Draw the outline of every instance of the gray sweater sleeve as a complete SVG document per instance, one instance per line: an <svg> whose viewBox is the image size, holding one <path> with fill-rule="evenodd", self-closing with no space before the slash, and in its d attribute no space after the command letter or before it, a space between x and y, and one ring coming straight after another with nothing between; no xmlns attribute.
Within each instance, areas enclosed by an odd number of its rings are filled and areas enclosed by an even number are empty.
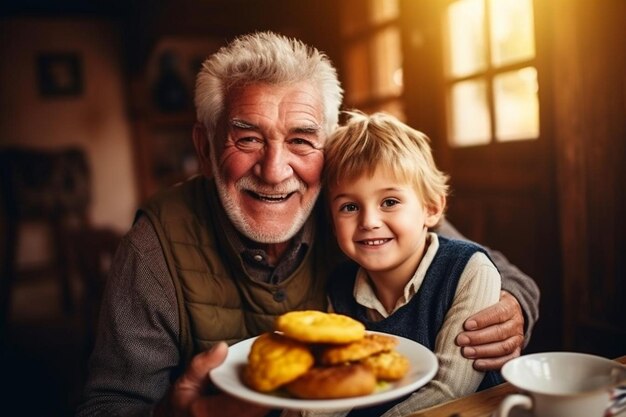
<svg viewBox="0 0 626 417"><path fill-rule="evenodd" d="M150 416L155 403L165 395L179 363L178 337L179 329L175 291L167 270L161 248L153 228L147 219L140 218L123 240L117 252L107 281L100 312L95 346L89 361L88 375L82 398L77 408L76 417L112 416L127 417Z"/></svg>
<svg viewBox="0 0 626 417"><path fill-rule="evenodd" d="M485 247L494 263L497 267L501 275L502 281L502 289L512 294L519 302L524 314L525 322L525 340L524 345L526 346L530 339L532 330L539 316L539 305L540 295L539 288L533 280L512 264L508 260L502 253ZM451 223L444 219L435 231L443 236L459 239L468 240L460 232L453 227Z"/></svg>

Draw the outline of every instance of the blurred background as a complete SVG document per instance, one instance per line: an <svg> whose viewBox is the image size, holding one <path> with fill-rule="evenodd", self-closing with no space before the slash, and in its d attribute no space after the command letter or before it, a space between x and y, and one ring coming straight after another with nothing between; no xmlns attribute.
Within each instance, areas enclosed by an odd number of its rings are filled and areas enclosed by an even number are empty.
<svg viewBox="0 0 626 417"><path fill-rule="evenodd" d="M500 251L536 281L542 291L541 315L527 352L566 349L615 357L626 353L626 191L626 3L622 0L275 0L137 0L82 1L4 0L0 2L0 281L0 342L3 378L2 403L19 416L71 416L79 396L92 343L100 295L112 255L122 235L130 228L137 205L156 191L194 174L198 170L190 136L195 117L192 104L194 76L205 57L239 34L260 30L273 30L300 39L326 52L338 69L345 91L344 108L388 111L430 136L438 164L452 176L448 217L466 236Z"/></svg>

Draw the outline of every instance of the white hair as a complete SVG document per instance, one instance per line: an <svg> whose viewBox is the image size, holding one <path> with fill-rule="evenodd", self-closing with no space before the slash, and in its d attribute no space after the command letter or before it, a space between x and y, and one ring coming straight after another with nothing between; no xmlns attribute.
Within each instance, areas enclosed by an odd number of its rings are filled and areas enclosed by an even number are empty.
<svg viewBox="0 0 626 417"><path fill-rule="evenodd" d="M301 41L270 32L259 32L239 37L212 55L204 62L196 80L195 101L198 121L205 126L208 140L212 143L217 130L217 126L225 109L225 99L231 89L258 82L280 85L309 81L318 89L323 100L324 114L323 126L326 134L330 135L337 125L343 94L336 70L327 56L315 48L306 45Z"/></svg>

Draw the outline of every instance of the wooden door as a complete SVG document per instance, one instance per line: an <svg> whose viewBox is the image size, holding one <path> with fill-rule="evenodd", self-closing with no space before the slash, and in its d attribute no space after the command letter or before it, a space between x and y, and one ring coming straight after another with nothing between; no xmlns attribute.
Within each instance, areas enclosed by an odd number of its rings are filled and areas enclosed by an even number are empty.
<svg viewBox="0 0 626 417"><path fill-rule="evenodd" d="M565 304L565 347L612 357L623 355L626 350L626 231L626 70L626 3L622 0L605 0L598 2L552 0L550 25L553 31L552 78L554 95L553 118L559 198L561 234L560 242L563 249L563 288Z"/></svg>

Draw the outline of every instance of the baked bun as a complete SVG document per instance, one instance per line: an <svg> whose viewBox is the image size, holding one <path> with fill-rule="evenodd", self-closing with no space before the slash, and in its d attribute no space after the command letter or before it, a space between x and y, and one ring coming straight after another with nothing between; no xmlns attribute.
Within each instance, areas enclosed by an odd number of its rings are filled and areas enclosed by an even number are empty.
<svg viewBox="0 0 626 417"><path fill-rule="evenodd" d="M281 332L288 337L306 343L321 343L340 344L353 342L362 339L365 335L365 327L362 323L347 316L338 314L328 313L312 310L290 312L279 316L276 321L276 330Z"/></svg>
<svg viewBox="0 0 626 417"><path fill-rule="evenodd" d="M293 395L299 398L308 399L329 399L353 397L371 394L375 390L377 381L373 372L368 368L361 364L346 364L344 365L325 367L316 367L312 368L307 372L292 382L286 385L286 390Z"/></svg>
<svg viewBox="0 0 626 417"><path fill-rule="evenodd" d="M408 359L395 350L398 340L395 336L375 333L366 334L363 324L345 315L309 310L289 312L278 317L275 324L275 332L262 334L252 343L247 363L242 374L244 384L257 391L266 393L280 389L295 397L305 399L329 399L353 397L371 394L376 389L377 381L393 381L403 378L408 371L409 365Z"/></svg>
<svg viewBox="0 0 626 417"><path fill-rule="evenodd" d="M320 360L323 365L333 365L348 362L358 361L374 354L394 349L397 344L397 339L391 335L375 334L368 334L364 337L357 341L346 344L329 346L322 351L320 356Z"/></svg>
<svg viewBox="0 0 626 417"><path fill-rule="evenodd" d="M248 358L248 363L244 370L243 378L245 384L255 390L262 392L272 391L304 374L314 365L314 358L308 346L276 333L265 333L258 337L252 345Z"/></svg>
<svg viewBox="0 0 626 417"><path fill-rule="evenodd" d="M365 358L360 362L371 369L379 380L392 381L402 379L407 374L410 365L408 359L396 351L386 351Z"/></svg>

